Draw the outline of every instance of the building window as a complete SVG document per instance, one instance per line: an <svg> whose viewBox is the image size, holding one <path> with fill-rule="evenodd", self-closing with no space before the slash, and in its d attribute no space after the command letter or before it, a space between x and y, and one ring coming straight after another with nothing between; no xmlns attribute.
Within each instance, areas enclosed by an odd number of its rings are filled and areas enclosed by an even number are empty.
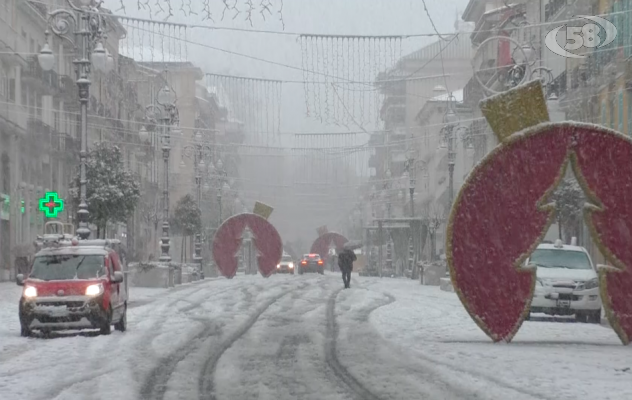
<svg viewBox="0 0 632 400"><path fill-rule="evenodd" d="M1 66L0 69L0 96L6 98L8 97L8 77L5 71Z"/></svg>
<svg viewBox="0 0 632 400"><path fill-rule="evenodd" d="M9 78L8 81L8 98L9 102L15 103L16 91L16 83L14 78Z"/></svg>
<svg viewBox="0 0 632 400"><path fill-rule="evenodd" d="M21 87L21 105L23 106L27 106L27 89L25 84L22 84Z"/></svg>
<svg viewBox="0 0 632 400"><path fill-rule="evenodd" d="M6 194L10 194L10 162L9 157L6 153L2 153L1 159L2 169L1 167L2 177L2 192Z"/></svg>
<svg viewBox="0 0 632 400"><path fill-rule="evenodd" d="M615 98L613 93L610 98L609 105L609 126L611 129L615 129Z"/></svg>

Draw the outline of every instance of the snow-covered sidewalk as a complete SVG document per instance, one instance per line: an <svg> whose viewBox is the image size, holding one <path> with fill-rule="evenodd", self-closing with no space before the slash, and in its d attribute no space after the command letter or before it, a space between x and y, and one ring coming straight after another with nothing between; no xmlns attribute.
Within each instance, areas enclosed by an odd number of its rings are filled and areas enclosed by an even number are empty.
<svg viewBox="0 0 632 400"><path fill-rule="evenodd" d="M435 369L442 378L474 389L478 388L485 398L514 399L615 399L627 400L632 398L632 347L623 347L614 331L606 327L590 324L526 321L512 342L495 344L478 328L462 306L455 293L442 292L436 287L421 286L416 282L386 279L356 278L373 291L381 291L395 297L396 301L373 312L369 320L384 339L404 348L422 364Z"/></svg>

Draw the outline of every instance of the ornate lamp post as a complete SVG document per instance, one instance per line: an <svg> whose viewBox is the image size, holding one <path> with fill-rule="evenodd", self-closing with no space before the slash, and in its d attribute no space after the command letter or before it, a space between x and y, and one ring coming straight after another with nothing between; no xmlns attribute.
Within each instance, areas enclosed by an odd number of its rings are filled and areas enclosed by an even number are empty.
<svg viewBox="0 0 632 400"><path fill-rule="evenodd" d="M161 244L161 255L158 261L165 262L170 262L171 258L169 254L170 245L169 228L169 170L170 142L171 134L180 135L177 125L179 122L178 110L176 106L177 96L168 85L159 90L157 97L157 105L148 105L146 108L146 119L150 122L159 126L161 131L162 152L164 164L163 208L163 216ZM146 128L142 127L139 133L143 137L143 129L146 133Z"/></svg>
<svg viewBox="0 0 632 400"><path fill-rule="evenodd" d="M216 173L218 177L218 192L217 196L219 208L219 222L218 226L223 223L222 208L222 203L223 193L227 192L231 189L227 181L227 174L224 168L223 161L219 159L216 166Z"/></svg>
<svg viewBox="0 0 632 400"><path fill-rule="evenodd" d="M386 173L385 173L387 181L385 182L384 186L386 197L386 217L390 219L392 215L391 211L392 207L391 200L392 178L392 174L390 169L387 169Z"/></svg>
<svg viewBox="0 0 632 400"><path fill-rule="evenodd" d="M100 4L93 0L82 0L76 1L66 0L69 8L58 9L48 14L48 25L54 34L70 42L77 49L73 62L75 66L76 78L79 94L81 122L80 128L81 136L80 167L80 202L78 209L79 226L77 233L80 239L88 239L91 233L88 223L89 212L86 197L86 160L88 152L87 144L88 132L87 109L89 100L90 74L92 67L102 72L106 72L114 67L113 59L104 48L102 43L106 38L106 19L100 14L94 12L99 12ZM39 64L45 72L54 69L55 59L48 42L49 33L47 29L46 34L46 41L38 57Z"/></svg>
<svg viewBox="0 0 632 400"><path fill-rule="evenodd" d="M454 193L454 173L456 154L455 143L455 135L458 122L458 118L453 108L452 96L450 96L447 113L444 117L444 133L448 147L448 161L449 183L449 201L450 207L453 203Z"/></svg>
<svg viewBox="0 0 632 400"><path fill-rule="evenodd" d="M211 162L213 151L211 147L202 143L202 136L200 132L195 133L196 144L192 145L187 145L183 147L182 156L193 159L194 163L196 188L197 204L199 210L201 210L201 194L202 180L201 171L206 165L204 159L206 159ZM202 257L201 253L202 247L201 236L201 232L197 232L195 235L194 252L195 250L194 261L200 265L200 270L202 267ZM185 165L184 158L181 162L181 166Z"/></svg>

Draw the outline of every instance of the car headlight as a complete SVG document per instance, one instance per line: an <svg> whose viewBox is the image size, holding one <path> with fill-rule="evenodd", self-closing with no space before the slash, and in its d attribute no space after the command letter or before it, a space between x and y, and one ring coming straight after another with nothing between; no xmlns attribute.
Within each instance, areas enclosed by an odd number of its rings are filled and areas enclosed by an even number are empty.
<svg viewBox="0 0 632 400"><path fill-rule="evenodd" d="M85 294L88 296L96 296L102 294L104 289L102 284L94 284L96 285L91 285L86 288L86 290Z"/></svg>
<svg viewBox="0 0 632 400"><path fill-rule="evenodd" d="M294 264L293 263L289 263L288 265L290 269L293 269L294 268Z"/></svg>
<svg viewBox="0 0 632 400"><path fill-rule="evenodd" d="M277 269L280 269L280 264L278 264L277 267Z"/></svg>
<svg viewBox="0 0 632 400"><path fill-rule="evenodd" d="M591 289L595 288L599 286L599 282L598 278L594 278L590 280L585 282L584 287L584 289Z"/></svg>
<svg viewBox="0 0 632 400"><path fill-rule="evenodd" d="M31 286L26 286L23 293L24 297L28 298L32 298L37 297L37 290L35 287Z"/></svg>

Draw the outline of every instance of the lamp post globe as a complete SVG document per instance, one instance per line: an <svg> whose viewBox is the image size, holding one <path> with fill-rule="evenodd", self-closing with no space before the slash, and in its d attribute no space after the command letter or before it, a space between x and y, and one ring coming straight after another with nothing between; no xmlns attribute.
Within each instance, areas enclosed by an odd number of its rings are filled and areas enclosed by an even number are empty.
<svg viewBox="0 0 632 400"><path fill-rule="evenodd" d="M101 42L97 42L96 46L92 53L91 58L91 62L95 69L102 72L106 72L107 64L107 55L105 50Z"/></svg>
<svg viewBox="0 0 632 400"><path fill-rule="evenodd" d="M165 87L161 88L158 94L157 99L158 103L162 105L174 105L176 101L176 97L174 92L168 87L170 86L163 86Z"/></svg>
<svg viewBox="0 0 632 400"><path fill-rule="evenodd" d="M144 125L140 127L139 134L139 138L141 141L145 141L148 140L149 136L149 134Z"/></svg>
<svg viewBox="0 0 632 400"><path fill-rule="evenodd" d="M55 58L52 51L47 43L45 43L42 48L38 56L38 61L42 70L46 71L50 71L54 68Z"/></svg>
<svg viewBox="0 0 632 400"><path fill-rule="evenodd" d="M114 58L110 52L106 49L106 67L105 71L108 72L114 70Z"/></svg>
<svg viewBox="0 0 632 400"><path fill-rule="evenodd" d="M455 124L458 122L458 118L456 114L452 108L450 107L447 113L446 112L445 120L446 124L451 125Z"/></svg>

